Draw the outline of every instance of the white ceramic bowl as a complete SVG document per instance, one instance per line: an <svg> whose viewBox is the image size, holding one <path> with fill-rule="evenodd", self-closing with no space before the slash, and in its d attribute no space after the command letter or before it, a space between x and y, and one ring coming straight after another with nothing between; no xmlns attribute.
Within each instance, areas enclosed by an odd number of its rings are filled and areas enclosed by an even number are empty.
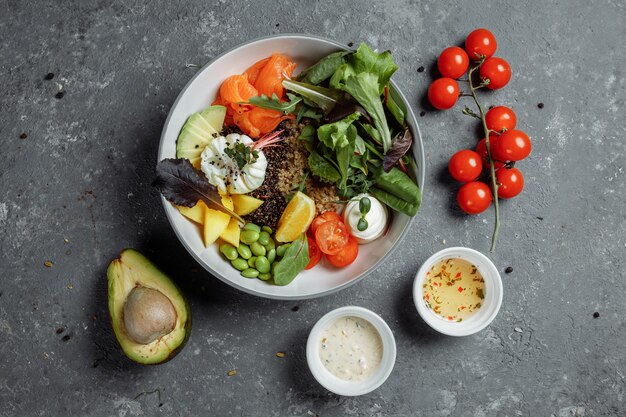
<svg viewBox="0 0 626 417"><path fill-rule="evenodd" d="M501 306L503 295L503 287L499 272L489 258L475 250L463 247L450 247L434 254L421 266L415 278L413 288L413 298L418 312L422 319L430 326L441 333L452 336L466 336L476 333L489 325L497 315ZM441 317L428 308L423 298L422 287L426 278L426 274L435 263L448 258L460 258L468 261L477 266L485 281L485 297L480 308L471 316L461 322L452 322Z"/></svg>
<svg viewBox="0 0 626 417"><path fill-rule="evenodd" d="M323 296L347 287L362 279L385 259L404 237L412 218L402 214L395 213L387 235L371 244L359 246L359 258L347 268L339 269L321 264L309 271L304 271L290 284L284 287L272 285L261 280L244 278L220 255L217 244L205 249L199 228L183 216L168 202L162 198L167 217L180 241L194 258L213 275L236 288L259 296L276 299L303 299ZM348 48L340 44L326 39L305 35L280 35L250 41L222 54L203 67L189 82L179 95L168 116L162 133L158 155L158 160L175 157L176 140L183 124L190 115L207 107L214 99L223 80L234 74L241 73L255 62L275 52L284 53L297 63L296 72L306 68L331 52ZM406 120L414 136L412 155L417 164L412 173L423 193L425 166L423 145L415 117L407 101L392 82L391 94L406 111Z"/></svg>
<svg viewBox="0 0 626 417"><path fill-rule="evenodd" d="M307 362L310 370L317 381L326 389L339 395L348 396L356 396L368 393L376 389L383 384L392 372L396 358L396 345L392 331L383 319L378 315L370 310L355 306L347 306L333 310L322 317L311 330L307 343L306 350ZM383 354L379 370L368 379L363 381L348 381L338 378L328 371L321 361L319 353L319 343L323 331L330 326L333 322L342 317L356 317L366 320L376 328L382 340Z"/></svg>

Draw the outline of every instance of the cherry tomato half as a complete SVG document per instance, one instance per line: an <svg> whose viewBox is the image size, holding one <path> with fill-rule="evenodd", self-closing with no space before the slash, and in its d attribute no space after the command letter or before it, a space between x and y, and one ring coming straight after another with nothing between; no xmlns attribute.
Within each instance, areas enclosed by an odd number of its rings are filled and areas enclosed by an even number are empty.
<svg viewBox="0 0 626 417"><path fill-rule="evenodd" d="M491 57L484 61L484 62L480 68L480 77L483 79L488 79L491 81L486 86L488 89L495 90L502 88L509 82L512 73L508 62L501 58L497 57Z"/></svg>
<svg viewBox="0 0 626 417"><path fill-rule="evenodd" d="M498 196L505 199L512 198L520 194L524 186L524 178L520 170L514 167L509 169L501 169L496 172L496 179L499 184L498 191Z"/></svg>
<svg viewBox="0 0 626 417"><path fill-rule="evenodd" d="M487 58L491 57L495 52L497 48L497 43L495 37L492 32L482 27L471 32L467 37L465 43L465 49L472 60L478 61L483 56Z"/></svg>
<svg viewBox="0 0 626 417"><path fill-rule="evenodd" d="M456 79L465 74L469 66L469 59L467 53L461 48L454 45L443 50L438 59L437 63L439 71L443 77L447 77Z"/></svg>
<svg viewBox="0 0 626 417"><path fill-rule="evenodd" d="M457 82L453 79L444 77L436 80L431 84L428 90L428 98L431 104L436 108L440 110L446 110L454 106L458 99L459 95L459 88Z"/></svg>
<svg viewBox="0 0 626 417"><path fill-rule="evenodd" d="M339 214L333 211L326 211L316 217L313 221L310 227L313 237L317 229L321 224L327 221L335 220L342 221L342 220Z"/></svg>
<svg viewBox="0 0 626 417"><path fill-rule="evenodd" d="M481 158L479 154L471 150L462 150L457 152L451 157L448 165L448 169L452 177L456 180L462 182L467 182L474 181L481 173L483 166Z"/></svg>
<svg viewBox="0 0 626 417"><path fill-rule="evenodd" d="M497 106L490 109L486 114L485 118L486 124L488 129L493 130L497 132L501 132L504 130L511 130L515 128L516 124L516 116L514 112L509 108L505 106Z"/></svg>
<svg viewBox="0 0 626 417"><path fill-rule="evenodd" d="M322 253L316 243L315 239L307 236L309 252L309 256L310 260L308 264L306 265L305 270L311 269L318 264L322 257Z"/></svg>
<svg viewBox="0 0 626 417"><path fill-rule="evenodd" d="M331 264L336 267L342 268L351 264L357 258L358 254L358 244L357 239L350 235L347 243L343 249L336 255L327 255L326 257Z"/></svg>
<svg viewBox="0 0 626 417"><path fill-rule="evenodd" d="M515 129L503 133L499 137L495 147L496 153L499 157L498 159L501 159L509 161L518 161L525 158L530 154L532 147L530 139L524 132Z"/></svg>
<svg viewBox="0 0 626 417"><path fill-rule="evenodd" d="M336 255L345 247L348 242L350 234L342 221L334 220L323 222L318 228L315 233L315 240L320 250L327 255Z"/></svg>
<svg viewBox="0 0 626 417"><path fill-rule="evenodd" d="M459 190L457 196L457 202L461 210L469 214L477 214L486 210L492 202L492 193L489 187L484 182L474 181L464 184Z"/></svg>
<svg viewBox="0 0 626 417"><path fill-rule="evenodd" d="M479 141L476 147L476 151L480 156L483 162L484 169L490 169L491 165L489 162L489 158L486 146L486 139L484 138ZM495 144L499 137L495 134L490 134L490 145L493 157L495 161L495 169L497 170L503 167L506 163L496 159L496 148Z"/></svg>

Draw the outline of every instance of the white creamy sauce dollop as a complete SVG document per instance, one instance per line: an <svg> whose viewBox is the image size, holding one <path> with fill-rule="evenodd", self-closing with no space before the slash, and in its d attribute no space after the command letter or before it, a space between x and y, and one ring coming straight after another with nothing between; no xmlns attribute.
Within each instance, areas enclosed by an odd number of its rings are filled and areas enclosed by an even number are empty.
<svg viewBox="0 0 626 417"><path fill-rule="evenodd" d="M321 361L330 373L343 380L360 381L367 379L377 371L381 363L383 350L382 340L379 333L373 325L367 321L357 317L350 316L337 319L321 335L319 352Z"/></svg>
<svg viewBox="0 0 626 417"><path fill-rule="evenodd" d="M230 134L225 137L221 136L215 138L211 142L204 150L201 155L201 168L210 183L217 187L220 193L225 194L246 194L260 187L264 180L267 167L267 160L262 151L258 150L258 158L252 163L248 163L240 169L237 164L236 160L227 155L224 151L227 147L233 149L238 142L248 145L252 144L253 140L249 137L245 135L235 134Z"/></svg>
<svg viewBox="0 0 626 417"><path fill-rule="evenodd" d="M344 210L344 222L350 232L357 240L359 244L363 244L368 243L382 236L385 231L388 219L388 211L386 206L373 196L369 194L360 194L347 203ZM363 197L368 197L371 203L371 207L365 218L369 226L363 231L359 231L357 227L359 221L361 217L361 213L359 209L359 200Z"/></svg>

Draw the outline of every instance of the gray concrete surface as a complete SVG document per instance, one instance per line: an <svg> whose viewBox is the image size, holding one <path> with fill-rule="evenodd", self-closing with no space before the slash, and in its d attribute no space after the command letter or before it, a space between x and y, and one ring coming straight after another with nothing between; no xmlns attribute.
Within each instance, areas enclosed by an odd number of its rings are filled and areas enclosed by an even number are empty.
<svg viewBox="0 0 626 417"><path fill-rule="evenodd" d="M453 1L330 3L303 1L284 2L176 1L31 1L0 0L0 139L0 416L189 416L626 416L626 254L624 73L625 7L622 1ZM335 295L314 301L278 302L256 298L233 290L198 268L171 231L155 191L150 186L161 127L177 94L194 73L185 63L203 64L224 50L260 35L301 32L326 36L345 43L364 41L379 49L391 49L401 68L395 78L419 115L427 153L427 188L422 211L403 247L369 279ZM499 54L510 61L515 76L505 90L483 96L487 103L512 105L521 126L534 140L533 156L519 165L526 176L526 189L519 198L502 204L503 223L499 248L491 257L500 270L512 265L514 272L503 275L505 290L503 308L492 326L476 335L458 339L437 335L418 318L410 294L411 281L421 262L444 246L463 245L487 252L493 214L465 217L453 207L454 190L444 170L451 153L476 144L475 123L457 111L435 112L424 105L423 96L432 77L434 60L442 48L462 41L471 28L491 27L499 40ZM127 246L138 247L178 280L191 304L194 326L188 345L175 360L157 367L142 367L125 360L113 339L107 318L105 272L108 262ZM389 381L377 391L356 399L331 395L315 382L305 364L304 346L310 327L327 310L354 303L381 313L397 336L398 360Z"/></svg>

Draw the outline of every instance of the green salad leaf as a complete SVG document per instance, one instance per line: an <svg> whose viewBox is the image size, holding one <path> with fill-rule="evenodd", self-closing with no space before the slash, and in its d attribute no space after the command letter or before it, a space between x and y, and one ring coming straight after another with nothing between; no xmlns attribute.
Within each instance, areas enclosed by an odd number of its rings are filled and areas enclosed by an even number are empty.
<svg viewBox="0 0 626 417"><path fill-rule="evenodd" d="M319 141L332 150L346 146L350 143L347 134L350 127L353 127L352 123L359 119L360 113L356 112L336 122L322 125L318 128L317 133ZM356 127L354 133L356 138Z"/></svg>
<svg viewBox="0 0 626 417"><path fill-rule="evenodd" d="M309 168L312 174L320 179L320 181L328 183L335 183L339 181L342 177L340 173L333 163L327 158L321 155L317 151L313 151L309 153L308 162Z"/></svg>
<svg viewBox="0 0 626 417"><path fill-rule="evenodd" d="M303 270L309 262L310 258L309 257L308 240L305 233L303 233L294 241L290 245L285 252L281 260L273 264L273 275L274 283L279 286L285 286L292 282L295 277Z"/></svg>
<svg viewBox="0 0 626 417"><path fill-rule="evenodd" d="M339 52L332 53L323 58L315 64L300 74L298 80L302 82L317 85L331 77L340 66L346 62L346 56L352 52L346 51L337 51Z"/></svg>
<svg viewBox="0 0 626 417"><path fill-rule="evenodd" d="M355 98L368 113L371 117L380 136L383 147L383 152L386 153L391 146L391 134L388 126L382 101L381 102L379 91L378 76L372 73L363 72L353 76L349 76L345 82L344 89Z"/></svg>
<svg viewBox="0 0 626 417"><path fill-rule="evenodd" d="M350 64L353 68L356 74L365 73L370 73L376 75L379 87L379 96L383 93L385 87L393 74L398 68L394 61L390 51L386 51L382 53L377 53L364 43L361 43L355 53L350 56Z"/></svg>

